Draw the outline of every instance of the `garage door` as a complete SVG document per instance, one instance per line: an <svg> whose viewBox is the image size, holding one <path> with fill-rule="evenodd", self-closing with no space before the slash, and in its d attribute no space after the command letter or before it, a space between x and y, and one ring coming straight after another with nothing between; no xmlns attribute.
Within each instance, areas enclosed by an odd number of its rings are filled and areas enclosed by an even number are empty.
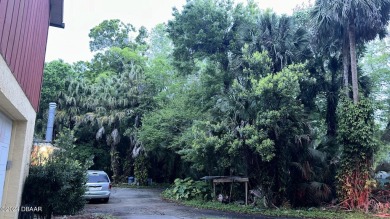
<svg viewBox="0 0 390 219"><path fill-rule="evenodd" d="M10 119L0 112L0 206L2 206L1 204L2 200L6 170L7 161L8 159L8 155L11 137L12 126L12 122Z"/></svg>

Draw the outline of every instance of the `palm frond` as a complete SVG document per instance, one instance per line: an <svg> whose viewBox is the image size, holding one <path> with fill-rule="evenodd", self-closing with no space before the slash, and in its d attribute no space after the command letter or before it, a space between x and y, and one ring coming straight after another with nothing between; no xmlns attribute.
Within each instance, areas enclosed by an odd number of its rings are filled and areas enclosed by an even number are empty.
<svg viewBox="0 0 390 219"><path fill-rule="evenodd" d="M308 154L311 159L315 160L319 160L321 162L325 162L326 158L326 156L327 156L325 152L322 152L318 150L311 148L308 149L309 153Z"/></svg>
<svg viewBox="0 0 390 219"><path fill-rule="evenodd" d="M98 132L96 134L96 139L99 140L101 139L105 132L105 128L102 126L103 127L99 128Z"/></svg>
<svg viewBox="0 0 390 219"><path fill-rule="evenodd" d="M120 135L118 129L114 129L111 134L112 142L113 145L115 145L119 144L120 140Z"/></svg>

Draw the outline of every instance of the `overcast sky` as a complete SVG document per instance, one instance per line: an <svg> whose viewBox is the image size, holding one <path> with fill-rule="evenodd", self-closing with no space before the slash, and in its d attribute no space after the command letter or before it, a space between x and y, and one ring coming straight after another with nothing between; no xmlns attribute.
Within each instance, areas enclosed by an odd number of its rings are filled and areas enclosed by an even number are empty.
<svg viewBox="0 0 390 219"><path fill-rule="evenodd" d="M187 0L64 0L64 17L65 29L50 27L46 52L46 62L58 59L62 59L66 62L71 63L81 60L88 61L94 56L89 52L89 39L88 34L91 28L108 19L119 19L125 23L130 23L137 28L144 26L149 30L159 23L165 23L172 18L172 8L175 7L181 9ZM301 5L310 0L256 0L261 8L271 8L279 14L286 13L291 14L293 8L297 5Z"/></svg>

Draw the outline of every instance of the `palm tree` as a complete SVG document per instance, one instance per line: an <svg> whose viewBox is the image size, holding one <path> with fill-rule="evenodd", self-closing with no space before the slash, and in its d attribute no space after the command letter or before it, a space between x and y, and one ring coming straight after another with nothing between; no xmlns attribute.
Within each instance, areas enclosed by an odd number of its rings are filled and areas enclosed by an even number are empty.
<svg viewBox="0 0 390 219"><path fill-rule="evenodd" d="M358 102L358 85L356 44L374 39L378 35L383 36L386 30L385 29L390 18L390 0L336 0L332 1L324 0L317 0L313 9L312 16L319 27L326 31L334 32L331 29L341 27L342 29L342 34L344 41L343 48L344 82L346 86L348 82L348 77L346 77L347 69L350 68L352 81L352 86L353 100L355 104ZM333 35L334 38L340 38L340 35Z"/></svg>
<svg viewBox="0 0 390 219"><path fill-rule="evenodd" d="M141 116L143 112L143 107L147 107L148 102L145 98L145 86L142 62L140 64L140 60L133 57L132 51L125 49L119 49L120 55L116 60L114 64L120 64L123 71L118 72L107 78L105 77L100 78L91 88L91 94L84 98L85 106L89 111L83 115L83 122L86 123L90 122L100 127L95 138L98 140L103 138L103 133L106 132L105 139L107 144L110 148L111 162L111 166L113 173L114 182L118 182L121 170L120 163L120 156L118 151L118 147L121 141L120 136L126 136L131 139L129 151L139 142L131 140L137 131L140 125Z"/></svg>
<svg viewBox="0 0 390 219"><path fill-rule="evenodd" d="M279 16L271 10L267 9L258 16L249 22L238 24L237 30L239 33L239 45L243 45L247 44L249 47L249 52L252 53L256 51L267 51L273 62L272 71L275 73L280 71L286 66L295 62L299 62L307 58L312 54L308 48L308 36L306 31L302 28L296 25L293 18L285 15Z"/></svg>
<svg viewBox="0 0 390 219"><path fill-rule="evenodd" d="M291 162L290 171L290 175L293 179L291 189L292 194L291 198L293 206L318 206L324 202L328 202L332 199L334 194L332 186L332 181L334 176L332 173L331 157L325 153L309 146L308 148L303 148L297 162Z"/></svg>
<svg viewBox="0 0 390 219"><path fill-rule="evenodd" d="M110 148L111 164L111 168L113 172L113 181L114 183L118 183L120 174L119 167L119 153L117 149L117 145L119 144L120 140L120 135L118 129L114 129L110 134L106 136L106 141ZM96 135L96 139L99 140L101 139L105 131L104 127L101 127L97 133Z"/></svg>
<svg viewBox="0 0 390 219"><path fill-rule="evenodd" d="M82 123L83 118L82 115L87 112L85 107L86 101L86 97L88 97L90 93L90 86L82 79L72 79L66 82L67 90L58 92L58 110L56 114L56 120L64 126L72 129Z"/></svg>

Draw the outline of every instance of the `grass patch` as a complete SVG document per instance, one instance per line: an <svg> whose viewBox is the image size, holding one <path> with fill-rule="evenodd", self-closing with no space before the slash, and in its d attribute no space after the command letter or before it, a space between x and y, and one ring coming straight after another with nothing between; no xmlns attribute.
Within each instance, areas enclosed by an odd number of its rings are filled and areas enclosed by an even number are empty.
<svg viewBox="0 0 390 219"><path fill-rule="evenodd" d="M366 214L359 212L350 212L338 210L338 211L329 210L325 210L317 208L301 209L263 209L251 206L240 205L234 204L224 204L219 202L213 201L206 202L198 200L180 201L174 200L170 198L163 195L163 198L172 201L182 204L186 206L199 208L204 209L220 210L221 211L238 213L245 214L254 214L268 216L289 217L304 218L327 219L366 219L377 218L372 215Z"/></svg>

